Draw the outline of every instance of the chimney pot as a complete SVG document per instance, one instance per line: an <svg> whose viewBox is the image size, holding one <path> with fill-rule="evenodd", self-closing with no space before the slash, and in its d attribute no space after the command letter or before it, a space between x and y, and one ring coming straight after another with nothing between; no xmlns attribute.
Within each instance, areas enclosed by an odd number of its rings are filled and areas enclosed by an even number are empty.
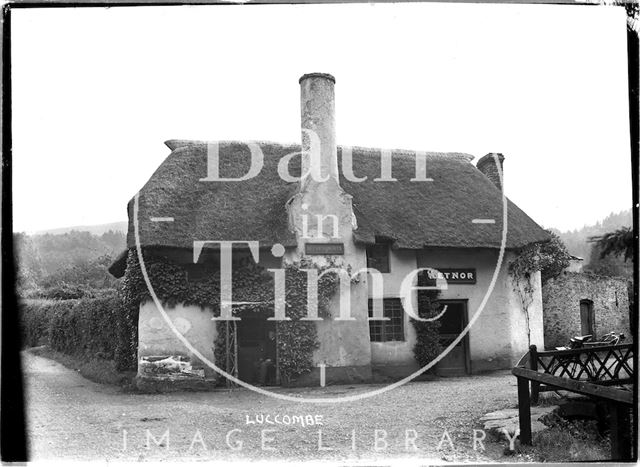
<svg viewBox="0 0 640 467"><path fill-rule="evenodd" d="M502 186L496 163L496 157L498 162L500 171L502 174L502 178L504 178L503 164L505 157L500 153L489 153L478 160L476 167L500 190L502 191Z"/></svg>
<svg viewBox="0 0 640 467"><path fill-rule="evenodd" d="M322 78L327 79L331 81L335 84L336 81L334 76L330 74L326 73L312 72L314 73L308 73L301 76L299 80L299 84L301 84L303 80L310 78Z"/></svg>

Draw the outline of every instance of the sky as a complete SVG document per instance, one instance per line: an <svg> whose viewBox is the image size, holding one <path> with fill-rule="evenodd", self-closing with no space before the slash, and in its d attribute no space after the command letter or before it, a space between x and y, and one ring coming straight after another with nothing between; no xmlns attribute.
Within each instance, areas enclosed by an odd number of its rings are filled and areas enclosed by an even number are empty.
<svg viewBox="0 0 640 467"><path fill-rule="evenodd" d="M13 9L12 14L13 204L14 230L31 232L51 228L126 220L126 205L170 152L162 143L168 139L300 141L299 76L309 72L326 72L336 76L337 144L431 151L467 152L477 159L490 152L503 152L506 195L542 226L568 230L594 223L609 214L632 207L627 92L625 14L623 8L590 6L391 3L387 4L275 5Z"/></svg>

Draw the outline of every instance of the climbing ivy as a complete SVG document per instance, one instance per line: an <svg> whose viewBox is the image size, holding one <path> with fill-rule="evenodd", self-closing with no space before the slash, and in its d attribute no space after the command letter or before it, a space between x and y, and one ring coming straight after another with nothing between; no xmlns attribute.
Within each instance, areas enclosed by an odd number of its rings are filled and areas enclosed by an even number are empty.
<svg viewBox="0 0 640 467"><path fill-rule="evenodd" d="M523 278L534 272L540 271L542 283L543 283L558 276L570 263L571 255L562 241L556 234L549 230L546 230L550 237L550 241L533 243L521 248L517 253L517 257L509 264L509 271L515 278Z"/></svg>
<svg viewBox="0 0 640 467"><path fill-rule="evenodd" d="M313 351L319 347L317 336L316 324L312 321L300 321L307 316L307 274L304 270L313 268L318 269L318 309L320 317L329 317L329 304L336 295L339 289L339 276L333 273L321 274L331 268L339 267L328 258L324 267L317 267L304 257L300 262L285 265L285 285L286 316L292 320L278 322L277 330L278 357L280 374L284 384L290 384L297 376L310 372L313 367ZM351 273L350 269L346 272Z"/></svg>
<svg viewBox="0 0 640 467"><path fill-rule="evenodd" d="M299 262L285 265L285 314L292 320L276 322L279 371L284 384L292 383L299 375L310 372L313 367L313 351L319 347L315 322L300 320L307 315L307 275L304 269L317 268L319 277L326 269L338 267L328 259L325 267L318 268L306 258ZM187 280L186 266L156 252L144 251L143 255L148 278L158 299L165 305L172 306L180 303L218 310L220 303L220 273L213 265L204 264L200 280ZM274 313L274 276L259 265L252 264L242 267L235 267L232 273L233 301L253 303L234 306L232 312L235 317L242 311ZM135 314L136 323L140 303L151 300L135 249L131 249L128 254L126 271L123 283L123 300L131 315ZM320 317L327 316L330 302L339 288L339 275L328 273L318 279L318 305ZM217 335L214 344L215 361L219 367L226 371L231 371L227 368L226 321L218 321L216 325Z"/></svg>
<svg viewBox="0 0 640 467"><path fill-rule="evenodd" d="M528 338L530 345L530 319L529 308L534 299L535 285L533 281L534 273L540 271L542 283L559 275L570 263L570 254L558 236L551 231L547 231L551 238L546 242L538 242L527 245L519 250L515 259L510 262L508 269L514 281L514 289L518 295L526 318Z"/></svg>
<svg viewBox="0 0 640 467"><path fill-rule="evenodd" d="M439 334L440 324L440 320L428 321L421 321L411 318L411 322L416 332L417 337L413 350L414 356L420 367L424 367L442 352L442 347ZM434 318L441 310L438 302L438 298L440 294L440 290L417 290L418 306L418 315L422 318Z"/></svg>

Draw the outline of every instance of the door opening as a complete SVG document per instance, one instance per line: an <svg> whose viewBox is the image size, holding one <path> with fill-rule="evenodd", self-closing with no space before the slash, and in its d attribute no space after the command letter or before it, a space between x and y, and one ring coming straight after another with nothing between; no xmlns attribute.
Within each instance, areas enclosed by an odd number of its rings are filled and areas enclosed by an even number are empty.
<svg viewBox="0 0 640 467"><path fill-rule="evenodd" d="M444 349L459 336L466 326L468 322L467 309L467 300L438 300L442 307L447 306L447 310L440 319L440 342ZM470 374L471 370L468 340L468 333L461 340L435 367L436 374L443 376L457 376Z"/></svg>
<svg viewBox="0 0 640 467"><path fill-rule="evenodd" d="M582 299L584 300L580 300L580 309L581 331L581 335L592 335L594 341L596 336L595 334L593 302L587 299Z"/></svg>
<svg viewBox="0 0 640 467"><path fill-rule="evenodd" d="M267 321L267 313L255 312L240 313L241 320L237 322L238 368L238 376L240 380L256 385L277 385L277 371L276 328L274 321Z"/></svg>

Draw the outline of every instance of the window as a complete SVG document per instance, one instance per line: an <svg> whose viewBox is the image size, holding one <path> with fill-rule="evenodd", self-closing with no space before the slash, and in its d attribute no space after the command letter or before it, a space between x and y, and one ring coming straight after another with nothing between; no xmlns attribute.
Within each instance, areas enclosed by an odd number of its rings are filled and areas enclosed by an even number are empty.
<svg viewBox="0 0 640 467"><path fill-rule="evenodd" d="M383 299L383 316L390 319L386 321L369 321L370 333L370 340L373 342L404 341L404 312L400 298L395 298ZM373 317L373 301L371 298L368 305L369 309L368 313L369 317Z"/></svg>
<svg viewBox="0 0 640 467"><path fill-rule="evenodd" d="M367 247L367 267L378 270L381 273L390 273L389 256L389 243L375 243L374 245Z"/></svg>

